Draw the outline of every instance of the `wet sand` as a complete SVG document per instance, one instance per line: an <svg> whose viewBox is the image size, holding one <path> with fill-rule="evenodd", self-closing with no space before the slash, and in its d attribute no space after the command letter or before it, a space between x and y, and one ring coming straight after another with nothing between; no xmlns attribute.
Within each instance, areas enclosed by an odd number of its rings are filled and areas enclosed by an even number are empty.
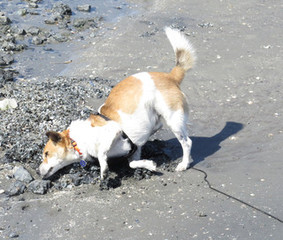
<svg viewBox="0 0 283 240"><path fill-rule="evenodd" d="M190 135L193 141L192 158L194 162L194 168L181 173L171 172L170 167L180 160L182 153L177 141L169 130L165 128L151 138L161 140L163 154L170 158L169 167L158 166L160 173L139 181L133 177L121 178L120 186L100 192L98 184L86 184L62 190L53 190L44 195L37 195L27 192L19 196L6 198L1 193L1 233L3 238L8 238L12 232L18 235L18 239L272 239L280 239L283 233L282 222L283 217L282 204L283 191L280 184L282 180L282 143L283 137L282 114L282 18L279 13L283 5L278 1L261 2L255 1L219 2L179 1L156 1L150 2L146 1L140 4L130 1L127 7L132 9L130 16L122 16L106 23L95 38L85 38L68 58L72 60L59 75L81 78L101 77L115 83L121 80L126 76L141 71L170 71L174 64L174 55L170 45L163 31L163 26L175 26L185 31L195 46L198 59L196 67L186 74L182 87L189 99L190 115ZM104 96L100 99L88 98L85 104L95 109L103 102ZM11 173L4 163L1 172L1 182L6 183L12 180L4 178Z"/></svg>

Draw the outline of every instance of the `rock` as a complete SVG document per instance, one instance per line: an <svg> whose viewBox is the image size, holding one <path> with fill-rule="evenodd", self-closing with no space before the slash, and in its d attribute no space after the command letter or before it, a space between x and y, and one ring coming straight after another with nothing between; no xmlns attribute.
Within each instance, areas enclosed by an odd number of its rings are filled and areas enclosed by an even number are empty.
<svg viewBox="0 0 283 240"><path fill-rule="evenodd" d="M0 55L0 66L3 66L11 64L14 60L13 56L9 54L3 54L5 55Z"/></svg>
<svg viewBox="0 0 283 240"><path fill-rule="evenodd" d="M38 5L36 3L32 2L33 3L29 3L28 6L31 8L38 8Z"/></svg>
<svg viewBox="0 0 283 240"><path fill-rule="evenodd" d="M15 99L3 99L5 100L1 100L0 103L0 110L5 110L17 108L18 104L17 106L17 103Z"/></svg>
<svg viewBox="0 0 283 240"><path fill-rule="evenodd" d="M64 42L68 41L68 37L64 36L63 36L59 33L57 33L53 35L49 38L52 39L53 39L58 42Z"/></svg>
<svg viewBox="0 0 283 240"><path fill-rule="evenodd" d="M58 19L57 17L50 17L49 19L46 19L43 21L47 24L53 25L53 24L57 23Z"/></svg>
<svg viewBox="0 0 283 240"><path fill-rule="evenodd" d="M30 27L27 31L27 33L32 34L30 35L36 36L42 31L37 27L31 26L33 27Z"/></svg>
<svg viewBox="0 0 283 240"><path fill-rule="evenodd" d="M32 38L32 43L36 45L40 45L44 43L45 40L40 37L36 36Z"/></svg>
<svg viewBox="0 0 283 240"><path fill-rule="evenodd" d="M27 31L26 33L25 29L17 27L15 27L14 29L13 27L13 32L18 35L23 36L27 34Z"/></svg>
<svg viewBox="0 0 283 240"><path fill-rule="evenodd" d="M20 166L16 166L13 170L14 174L13 175L15 179L26 183L30 183L33 179L33 177L31 175L24 167Z"/></svg>
<svg viewBox="0 0 283 240"><path fill-rule="evenodd" d="M17 180L16 182L12 183L7 191L7 194L10 196L14 196L19 195L23 193L24 193L25 189L26 189L26 185L21 181Z"/></svg>
<svg viewBox="0 0 283 240"><path fill-rule="evenodd" d="M138 180L141 180L145 178L147 179L151 178L152 174L153 173L149 170L140 168L136 168L138 169L135 169L134 174L134 178Z"/></svg>
<svg viewBox="0 0 283 240"><path fill-rule="evenodd" d="M14 232L13 232L9 234L9 238L18 238L19 236L20 235Z"/></svg>
<svg viewBox="0 0 283 240"><path fill-rule="evenodd" d="M0 16L0 25L7 25L11 23L11 21L8 17L4 16Z"/></svg>
<svg viewBox="0 0 283 240"><path fill-rule="evenodd" d="M45 194L47 191L51 186L51 181L49 180L35 180L28 185L28 190L36 194Z"/></svg>
<svg viewBox="0 0 283 240"><path fill-rule="evenodd" d="M51 10L51 12L57 16L61 16L59 17L64 18L66 16L70 16L72 15L72 11L70 7L68 5L61 3L57 4L55 4Z"/></svg>
<svg viewBox="0 0 283 240"><path fill-rule="evenodd" d="M81 183L83 179L83 177L81 173L77 172L78 173L73 174L70 176L74 185L76 186L81 185Z"/></svg>
<svg viewBox="0 0 283 240"><path fill-rule="evenodd" d="M77 28L80 28L86 25L88 21L88 20L80 18L76 19L74 19L73 22L73 26Z"/></svg>
<svg viewBox="0 0 283 240"><path fill-rule="evenodd" d="M21 51L25 49L26 47L27 49L27 46L23 44L16 44L12 42L6 41L2 44L2 49L5 51Z"/></svg>
<svg viewBox="0 0 283 240"><path fill-rule="evenodd" d="M22 9L18 10L17 14L18 13L19 14L17 15L24 16L28 13L27 9Z"/></svg>
<svg viewBox="0 0 283 240"><path fill-rule="evenodd" d="M0 88L4 86L4 84L5 84L9 81L13 81L14 72L10 70L8 70L0 69Z"/></svg>
<svg viewBox="0 0 283 240"><path fill-rule="evenodd" d="M80 11L86 12L90 12L91 8L91 5L85 4L86 5L81 5L77 6L77 10Z"/></svg>

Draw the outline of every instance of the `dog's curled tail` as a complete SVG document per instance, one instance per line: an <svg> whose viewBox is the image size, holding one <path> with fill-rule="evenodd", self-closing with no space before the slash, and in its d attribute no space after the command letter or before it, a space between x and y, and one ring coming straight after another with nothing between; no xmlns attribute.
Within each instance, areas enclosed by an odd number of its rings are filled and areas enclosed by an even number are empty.
<svg viewBox="0 0 283 240"><path fill-rule="evenodd" d="M183 79L185 72L192 68L196 60L195 51L192 45L186 37L185 34L180 32L179 30L170 28L171 27L165 27L165 32L172 46L175 53L176 61L176 67L174 67L171 73L174 75L177 82L180 84Z"/></svg>

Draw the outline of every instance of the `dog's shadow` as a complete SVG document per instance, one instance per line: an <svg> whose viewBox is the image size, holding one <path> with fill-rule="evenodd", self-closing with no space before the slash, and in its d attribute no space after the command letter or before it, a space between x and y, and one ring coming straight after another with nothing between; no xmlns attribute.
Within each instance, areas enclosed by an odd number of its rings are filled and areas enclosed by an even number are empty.
<svg viewBox="0 0 283 240"><path fill-rule="evenodd" d="M228 138L243 129L244 125L240 123L234 122L226 122L226 124L222 130L218 133L211 137L198 137L194 136L189 138L193 141L192 142L191 156L193 161L193 166L205 160L207 157L212 155L221 149L220 144ZM150 158L156 161L159 166L163 164L162 161L165 157L165 162L171 162L176 165L178 163L174 163L177 159L181 158L183 154L181 145L177 139L175 138L165 141L149 141L145 146L143 150L148 151L153 155L153 157L147 156L151 154L145 154L150 160ZM158 157L159 153L163 153L163 158Z"/></svg>
<svg viewBox="0 0 283 240"><path fill-rule="evenodd" d="M176 138L174 138L164 141L158 140L148 141L144 146L142 150L142 159L151 159L157 163L157 165L161 170L174 171L177 164L176 160L181 159L183 155L182 148L179 142ZM234 122L226 122L226 124L222 130L218 133L211 137L190 137L192 141L192 145L191 156L193 160L193 166L197 164L221 149L220 144L228 138L243 129L244 125L240 123ZM125 173L127 177L135 177L141 175L141 178L143 178L144 172L139 172L129 169L127 161L122 160L120 163L110 164L110 170L115 171L120 179L125 177ZM162 174L161 172L156 174Z"/></svg>

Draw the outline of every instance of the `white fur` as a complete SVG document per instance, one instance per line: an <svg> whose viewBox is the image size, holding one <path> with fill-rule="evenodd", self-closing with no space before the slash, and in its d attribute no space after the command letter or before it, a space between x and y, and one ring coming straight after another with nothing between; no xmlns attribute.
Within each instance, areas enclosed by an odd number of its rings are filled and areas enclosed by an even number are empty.
<svg viewBox="0 0 283 240"><path fill-rule="evenodd" d="M101 127L92 127L90 121L86 120L78 120L73 122L72 122L69 128L69 132L70 138L75 140L82 154L84 159L86 159L90 156L98 158L101 170L101 178L103 179L106 172L108 168L107 161L108 157L119 157L127 154L131 149L130 145L129 140L121 138L122 130L119 124L113 121L108 121L107 124Z"/></svg>
<svg viewBox="0 0 283 240"><path fill-rule="evenodd" d="M179 30L170 28L171 27L165 27L165 32L173 48L174 52L176 52L178 48L179 49L183 49L187 50L193 57L195 61L196 59L195 51L193 46L188 40L183 33L182 34Z"/></svg>
<svg viewBox="0 0 283 240"><path fill-rule="evenodd" d="M153 81L150 76L147 72L142 72L144 73L139 73L132 76L138 79L142 82L143 91L143 95L141 97L140 102L136 110L133 114L127 114L120 111L119 110L119 114L121 119L121 127L129 137L136 145L141 146L145 144L152 133L153 133L158 120L158 117L154 111L153 107L144 107L146 106L150 106L154 105L155 98L156 92L156 88Z"/></svg>
<svg viewBox="0 0 283 240"><path fill-rule="evenodd" d="M176 29L172 29L166 26L165 31L167 36L171 44L176 55L176 58L178 65L182 66L186 72L189 68L192 68L196 61L196 58L195 51L192 44L190 43L183 33ZM177 57L177 52L181 50L183 50L181 54Z"/></svg>

